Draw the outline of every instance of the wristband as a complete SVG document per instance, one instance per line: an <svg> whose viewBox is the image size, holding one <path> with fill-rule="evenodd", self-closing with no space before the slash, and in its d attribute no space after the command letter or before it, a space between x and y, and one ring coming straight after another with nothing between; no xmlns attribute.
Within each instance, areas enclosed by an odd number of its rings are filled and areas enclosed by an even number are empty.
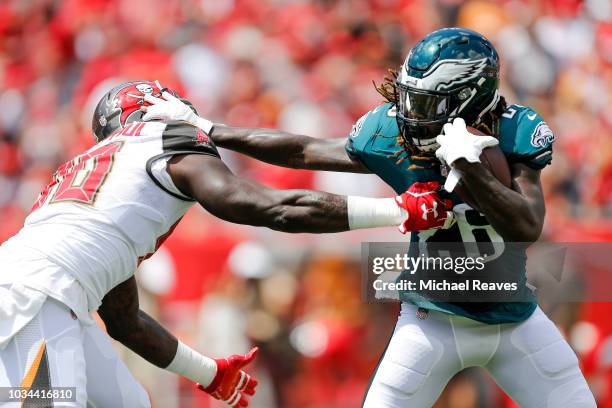
<svg viewBox="0 0 612 408"><path fill-rule="evenodd" d="M202 355L180 341L178 341L176 355L172 361L165 369L188 378L193 381L200 384L204 387L208 387L213 380L217 372L217 363L212 359Z"/></svg>
<svg viewBox="0 0 612 408"><path fill-rule="evenodd" d="M402 208L397 205L394 198L373 198L354 196L347 196L347 203L348 221L350 230L365 228L369 228L391 226L396 226L402 223L408 216L407 212Z"/></svg>

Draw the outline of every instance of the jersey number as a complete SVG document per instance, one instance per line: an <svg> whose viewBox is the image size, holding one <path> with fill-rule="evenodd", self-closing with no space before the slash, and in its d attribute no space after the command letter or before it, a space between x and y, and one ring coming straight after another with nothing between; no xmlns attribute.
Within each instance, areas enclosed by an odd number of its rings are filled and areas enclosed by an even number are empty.
<svg viewBox="0 0 612 408"><path fill-rule="evenodd" d="M479 257L486 257L488 262L498 258L503 252L505 248L505 244L503 239L493 228L489 223L486 217L466 204L462 203L457 205L453 208L457 222L448 230L443 230L433 229L419 232L419 240L422 242L461 242L467 256L474 258ZM435 233L450 234L450 240L448 234L445 241L437 240ZM445 250L445 254L437 254L440 256L449 256Z"/></svg>
<svg viewBox="0 0 612 408"><path fill-rule="evenodd" d="M50 184L45 187L32 208L32 212L46 204L68 201L91 205L95 202L96 196L113 167L114 157L121 147L123 142L112 142L93 149L60 166L54 175Z"/></svg>
<svg viewBox="0 0 612 408"><path fill-rule="evenodd" d="M517 110L511 107L509 107L502 115L503 117L511 119L514 117L517 112Z"/></svg>

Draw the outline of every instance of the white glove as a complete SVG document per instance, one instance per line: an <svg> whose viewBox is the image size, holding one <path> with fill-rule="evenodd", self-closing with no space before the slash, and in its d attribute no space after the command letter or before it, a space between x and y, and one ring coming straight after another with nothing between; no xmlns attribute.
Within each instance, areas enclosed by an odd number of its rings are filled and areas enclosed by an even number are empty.
<svg viewBox="0 0 612 408"><path fill-rule="evenodd" d="M162 98L158 98L148 94L144 94L144 100L152 105L150 106L142 107L141 110L146 111L142 118L143 121L156 120L179 120L187 122L194 126L198 127L206 133L209 134L213 126L212 122L198 116L189 106L173 95L166 91L162 91ZM163 89L157 80L156 85L161 89Z"/></svg>
<svg viewBox="0 0 612 408"><path fill-rule="evenodd" d="M473 163L480 162L480 156L484 148L497 145L499 140L491 136L479 136L471 134L466 128L466 124L462 118L457 118L451 123L445 124L443 128L443 134L437 136L436 141L440 146L436 151L436 155L439 160L451 166L458 159L462 158Z"/></svg>

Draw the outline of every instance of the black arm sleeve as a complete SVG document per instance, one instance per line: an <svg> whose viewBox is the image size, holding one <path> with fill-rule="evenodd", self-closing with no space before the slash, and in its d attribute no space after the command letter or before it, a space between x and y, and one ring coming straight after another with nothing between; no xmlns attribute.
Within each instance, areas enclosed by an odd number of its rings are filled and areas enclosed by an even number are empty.
<svg viewBox="0 0 612 408"><path fill-rule="evenodd" d="M219 153L212 139L204 132L200 129L182 121L168 121L165 129L162 134L162 153L152 157L147 161L146 170L149 176L155 184L167 193L179 199L187 201L196 201L192 198L175 192L168 189L153 175L152 168L153 163L159 159L180 154L197 154L213 156L219 158Z"/></svg>

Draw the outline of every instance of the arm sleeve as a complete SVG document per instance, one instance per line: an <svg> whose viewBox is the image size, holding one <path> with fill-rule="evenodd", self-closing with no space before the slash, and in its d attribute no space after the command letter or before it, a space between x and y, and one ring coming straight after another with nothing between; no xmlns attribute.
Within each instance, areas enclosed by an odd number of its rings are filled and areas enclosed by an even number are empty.
<svg viewBox="0 0 612 408"><path fill-rule="evenodd" d="M218 151L212 140L204 131L185 122L179 121L168 121L162 135L162 153L150 158L147 163L146 170L149 176L157 186L169 194L181 200L188 201L193 201L193 199L182 194L174 184L170 176L167 172L167 162L172 156L182 154L198 154L209 155L220 158Z"/></svg>
<svg viewBox="0 0 612 408"><path fill-rule="evenodd" d="M164 153L170 155L190 153L197 154L205 154L219 157L218 151L211 138L204 131L185 122L179 121L168 122L162 136L163 149Z"/></svg>

